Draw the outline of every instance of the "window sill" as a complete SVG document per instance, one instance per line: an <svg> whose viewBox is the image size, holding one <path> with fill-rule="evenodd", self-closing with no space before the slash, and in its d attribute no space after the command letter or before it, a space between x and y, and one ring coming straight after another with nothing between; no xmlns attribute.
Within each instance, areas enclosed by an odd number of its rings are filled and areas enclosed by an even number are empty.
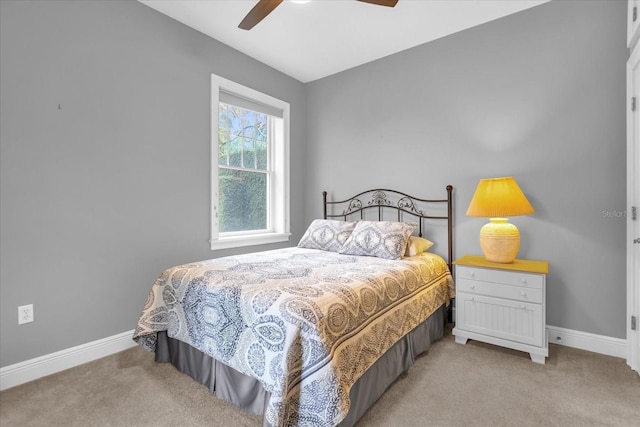
<svg viewBox="0 0 640 427"><path fill-rule="evenodd" d="M253 235L247 235L221 238L217 240L210 240L211 250L225 249L259 245L284 242L289 242L291 233L265 233L267 234Z"/></svg>

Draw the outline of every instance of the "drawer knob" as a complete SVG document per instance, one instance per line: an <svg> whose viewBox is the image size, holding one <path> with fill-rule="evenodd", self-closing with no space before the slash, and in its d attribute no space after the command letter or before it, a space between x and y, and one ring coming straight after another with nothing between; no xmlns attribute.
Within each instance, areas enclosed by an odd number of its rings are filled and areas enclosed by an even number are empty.
<svg viewBox="0 0 640 427"><path fill-rule="evenodd" d="M520 307L521 309L525 309L527 307L523 304L521 304Z"/></svg>
<svg viewBox="0 0 640 427"><path fill-rule="evenodd" d="M470 289L474 290L472 289L475 289L475 285L471 285L470 288Z"/></svg>
<svg viewBox="0 0 640 427"><path fill-rule="evenodd" d="M471 272L470 275L471 277L475 277L475 273L473 272Z"/></svg>
<svg viewBox="0 0 640 427"><path fill-rule="evenodd" d="M472 297L471 296L470 301L474 301L474 297Z"/></svg>
<svg viewBox="0 0 640 427"><path fill-rule="evenodd" d="M527 293L523 291L521 292L521 296L526 297L527 295Z"/></svg>
<svg viewBox="0 0 640 427"><path fill-rule="evenodd" d="M522 277L521 282L526 284L527 282L527 281L524 277L523 279Z"/></svg>

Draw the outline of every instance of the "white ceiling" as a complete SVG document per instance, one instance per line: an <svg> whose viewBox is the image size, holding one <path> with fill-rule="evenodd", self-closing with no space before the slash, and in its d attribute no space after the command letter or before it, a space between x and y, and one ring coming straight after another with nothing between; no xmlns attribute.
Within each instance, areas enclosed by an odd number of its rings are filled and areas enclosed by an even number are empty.
<svg viewBox="0 0 640 427"><path fill-rule="evenodd" d="M393 8L372 5L353 0L316 0L303 4L285 1L261 22L249 31L239 29L238 25L258 0L139 0L140 2L302 82L309 82L445 36L549 1L541 0L402 0Z"/></svg>

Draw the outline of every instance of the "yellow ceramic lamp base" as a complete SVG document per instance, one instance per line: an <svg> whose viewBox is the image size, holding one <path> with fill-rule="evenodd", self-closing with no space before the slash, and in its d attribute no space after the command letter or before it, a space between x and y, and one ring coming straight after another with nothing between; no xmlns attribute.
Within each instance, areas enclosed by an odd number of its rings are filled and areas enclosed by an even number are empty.
<svg viewBox="0 0 640 427"><path fill-rule="evenodd" d="M480 235L480 245L487 261L498 263L510 263L514 262L520 246L520 235L519 231L515 225L509 223L507 218L491 218L490 223L486 224L481 228Z"/></svg>

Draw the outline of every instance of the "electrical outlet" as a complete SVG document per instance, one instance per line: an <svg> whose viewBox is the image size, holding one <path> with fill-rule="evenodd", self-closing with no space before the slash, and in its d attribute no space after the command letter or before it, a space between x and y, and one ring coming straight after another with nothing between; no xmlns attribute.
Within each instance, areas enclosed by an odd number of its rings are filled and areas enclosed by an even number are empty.
<svg viewBox="0 0 640 427"><path fill-rule="evenodd" d="M19 325L32 322L34 321L34 315L33 304L28 304L30 305L19 306L18 309L18 323Z"/></svg>

